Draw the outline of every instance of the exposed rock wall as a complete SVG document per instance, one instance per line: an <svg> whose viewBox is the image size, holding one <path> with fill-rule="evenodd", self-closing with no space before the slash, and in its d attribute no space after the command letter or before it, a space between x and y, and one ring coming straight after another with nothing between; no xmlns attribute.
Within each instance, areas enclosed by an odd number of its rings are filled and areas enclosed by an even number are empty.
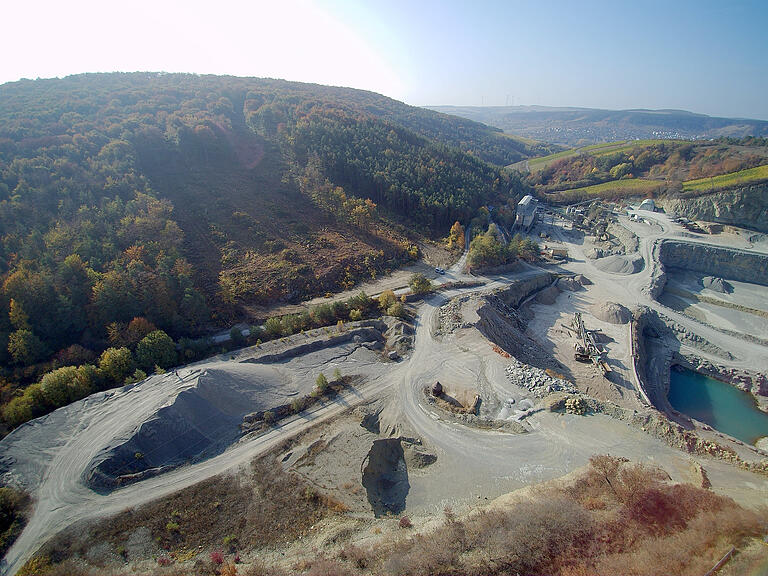
<svg viewBox="0 0 768 576"><path fill-rule="evenodd" d="M664 266L681 268L705 274L715 274L719 277L768 286L768 255L703 244L666 240L659 245L659 260Z"/></svg>
<svg viewBox="0 0 768 576"><path fill-rule="evenodd" d="M660 198L656 200L657 205L663 207L666 212L686 217L693 220L702 220L740 226L768 233L768 183L749 186L691 197L671 198Z"/></svg>
<svg viewBox="0 0 768 576"><path fill-rule="evenodd" d="M507 306L516 307L531 294L552 284L555 278L551 273L545 273L529 278L513 282L506 288L496 293Z"/></svg>

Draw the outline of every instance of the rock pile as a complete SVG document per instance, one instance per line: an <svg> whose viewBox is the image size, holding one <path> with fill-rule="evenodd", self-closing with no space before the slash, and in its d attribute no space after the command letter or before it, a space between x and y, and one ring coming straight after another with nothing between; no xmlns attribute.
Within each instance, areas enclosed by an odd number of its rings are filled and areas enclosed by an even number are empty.
<svg viewBox="0 0 768 576"><path fill-rule="evenodd" d="M469 300L469 296L460 297L454 298L440 308L438 313L439 317L439 333L446 334L452 333L461 328L471 327L473 325L464 320L461 313L461 308L464 303Z"/></svg>
<svg viewBox="0 0 768 576"><path fill-rule="evenodd" d="M720 277L706 276L702 278L702 283L703 287L721 293L725 294L729 294L733 292L733 287L730 283Z"/></svg>
<svg viewBox="0 0 768 576"><path fill-rule="evenodd" d="M574 278L565 277L558 279L556 284L559 289L564 291L568 291L575 292L583 289L581 284Z"/></svg>
<svg viewBox="0 0 768 576"><path fill-rule="evenodd" d="M513 383L528 390L536 397L541 398L553 392L561 391L572 394L576 394L577 390L572 383L562 379L552 377L543 370L523 363L516 359L512 359L512 362L505 370L508 379Z"/></svg>

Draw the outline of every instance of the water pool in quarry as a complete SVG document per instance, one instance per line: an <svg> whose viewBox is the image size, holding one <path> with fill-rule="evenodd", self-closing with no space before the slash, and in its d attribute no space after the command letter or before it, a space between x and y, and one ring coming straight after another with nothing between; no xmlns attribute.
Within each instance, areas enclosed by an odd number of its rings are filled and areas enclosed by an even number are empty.
<svg viewBox="0 0 768 576"><path fill-rule="evenodd" d="M759 409L751 395L731 385L693 371L674 366L670 374L670 388L668 396L669 402L676 410L711 426L719 431L750 444L754 444L760 437L768 436L768 414Z"/></svg>

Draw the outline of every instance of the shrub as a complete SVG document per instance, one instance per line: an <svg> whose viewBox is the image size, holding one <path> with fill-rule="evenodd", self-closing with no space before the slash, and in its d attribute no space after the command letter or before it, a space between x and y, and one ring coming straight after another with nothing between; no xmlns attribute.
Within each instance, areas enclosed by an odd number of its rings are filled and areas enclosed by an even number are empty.
<svg viewBox="0 0 768 576"><path fill-rule="evenodd" d="M382 311L386 311L391 305L397 301L397 298L392 290L386 290L378 296L379 307Z"/></svg>
<svg viewBox="0 0 768 576"><path fill-rule="evenodd" d="M349 320L355 322L353 321L357 321L361 320L363 315L361 310L359 309L351 309L349 315Z"/></svg>
<svg viewBox="0 0 768 576"><path fill-rule="evenodd" d="M152 369L156 366L163 368L167 368L175 364L177 360L176 350L174 341L162 330L155 330L147 335L137 344L136 353L136 358L140 366L144 369Z"/></svg>
<svg viewBox="0 0 768 576"><path fill-rule="evenodd" d="M0 487L0 555L4 554L20 533L26 521L25 513L29 501L27 495L9 487Z"/></svg>
<svg viewBox="0 0 768 576"><path fill-rule="evenodd" d="M219 565L223 564L224 560L224 555L222 551L220 550L215 550L210 552L210 559L214 564Z"/></svg>
<svg viewBox="0 0 768 576"><path fill-rule="evenodd" d="M139 382L147 378L147 374L141 369L136 369L130 377L126 378L125 384L131 384Z"/></svg>
<svg viewBox="0 0 768 576"><path fill-rule="evenodd" d="M271 411L266 411L263 416L263 419L265 423L269 425L275 422L275 413Z"/></svg>
<svg viewBox="0 0 768 576"><path fill-rule="evenodd" d="M386 313L387 315L400 318L404 318L406 314L405 307L403 303L399 301L396 301L387 308Z"/></svg>
<svg viewBox="0 0 768 576"><path fill-rule="evenodd" d="M119 384L124 382L133 369L133 359L130 350L124 346L120 348L107 348L101 355L99 359L99 368L103 376L111 383Z"/></svg>
<svg viewBox="0 0 768 576"><path fill-rule="evenodd" d="M399 523L399 527L402 528L411 528L413 525L411 521L408 516L404 516L400 518Z"/></svg>
<svg viewBox="0 0 768 576"><path fill-rule="evenodd" d="M281 319L278 317L271 317L266 320L264 327L267 333L268 334L273 337L281 336L283 329Z"/></svg>
<svg viewBox="0 0 768 576"><path fill-rule="evenodd" d="M235 534L231 534L226 536L223 540L223 544L225 548L231 552L235 552L238 542L238 538Z"/></svg>
<svg viewBox="0 0 768 576"><path fill-rule="evenodd" d="M242 346L247 341L242 331L239 327L235 326L230 329L230 335L231 341L234 346Z"/></svg>
<svg viewBox="0 0 768 576"><path fill-rule="evenodd" d="M431 292L433 288L431 281L422 273L414 273L409 280L409 286L414 294L423 294Z"/></svg>
<svg viewBox="0 0 768 576"><path fill-rule="evenodd" d="M158 557L157 561L158 565L163 566L163 567L170 566L173 562L172 558L169 557L165 555L161 555L163 556Z"/></svg>
<svg viewBox="0 0 768 576"><path fill-rule="evenodd" d="M325 392L329 384L327 379L322 372L317 376L316 383L316 387L319 392Z"/></svg>

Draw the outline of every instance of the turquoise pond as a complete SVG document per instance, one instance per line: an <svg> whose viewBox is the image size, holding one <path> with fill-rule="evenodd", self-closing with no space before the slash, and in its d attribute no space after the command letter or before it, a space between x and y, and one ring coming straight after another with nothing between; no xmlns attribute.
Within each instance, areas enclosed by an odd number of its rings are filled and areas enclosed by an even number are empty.
<svg viewBox="0 0 768 576"><path fill-rule="evenodd" d="M692 371L676 367L671 370L670 381L669 402L678 411L707 424L719 431L750 444L754 444L757 439L763 436L768 436L768 414L758 409L752 396L730 385Z"/></svg>

